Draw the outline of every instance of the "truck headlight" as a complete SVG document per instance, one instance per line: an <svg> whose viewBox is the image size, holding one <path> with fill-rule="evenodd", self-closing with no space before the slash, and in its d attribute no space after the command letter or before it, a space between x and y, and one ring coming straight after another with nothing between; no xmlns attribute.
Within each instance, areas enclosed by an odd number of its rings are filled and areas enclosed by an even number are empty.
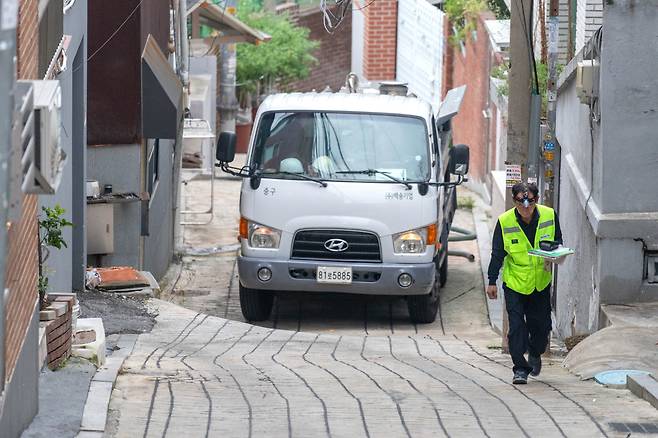
<svg viewBox="0 0 658 438"><path fill-rule="evenodd" d="M249 225L248 242L250 247L257 248L266 248L270 249L279 247L281 231L259 224L250 222Z"/></svg>
<svg viewBox="0 0 658 438"><path fill-rule="evenodd" d="M426 249L426 245L434 245L436 241L436 232L437 228L436 224L428 225L430 226L404 232L393 235L394 252L400 254L414 254L423 253Z"/></svg>

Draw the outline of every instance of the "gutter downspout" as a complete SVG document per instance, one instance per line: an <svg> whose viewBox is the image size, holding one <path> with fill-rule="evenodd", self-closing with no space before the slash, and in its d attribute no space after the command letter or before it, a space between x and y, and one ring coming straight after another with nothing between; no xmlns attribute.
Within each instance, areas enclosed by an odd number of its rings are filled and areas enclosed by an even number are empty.
<svg viewBox="0 0 658 438"><path fill-rule="evenodd" d="M7 218L9 202L9 168L12 143L11 132L13 108L13 94L15 67L14 63L16 44L17 2L9 0L0 0L0 114L7 115L0 118L0 169L3 169L0 173L0 402L3 398L5 385L5 305L4 300L5 296L7 236ZM0 403L0 413L2 410L2 403Z"/></svg>
<svg viewBox="0 0 658 438"><path fill-rule="evenodd" d="M182 245L181 236L182 236L180 222L180 185L183 151L183 120L181 119L178 126L177 135L174 152L172 194L173 253L175 258L178 250ZM184 110L188 105L189 83L188 59L189 53L189 47L186 8L186 2L183 0L174 0L176 7L176 28L178 36L178 45L175 50L180 53L180 67L178 73L183 86L182 105Z"/></svg>

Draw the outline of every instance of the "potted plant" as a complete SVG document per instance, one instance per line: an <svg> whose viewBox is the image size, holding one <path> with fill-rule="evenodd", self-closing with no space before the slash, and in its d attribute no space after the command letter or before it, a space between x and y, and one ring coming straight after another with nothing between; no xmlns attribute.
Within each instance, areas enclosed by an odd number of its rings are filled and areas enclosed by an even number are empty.
<svg viewBox="0 0 658 438"><path fill-rule="evenodd" d="M38 288L40 309L43 309L49 305L47 297L48 283L47 269L45 263L50 255L50 248L60 249L67 246L62 234L63 229L74 225L64 217L65 210L58 204L51 208L43 206L42 208L43 216L40 216L38 221L39 225L38 264Z"/></svg>

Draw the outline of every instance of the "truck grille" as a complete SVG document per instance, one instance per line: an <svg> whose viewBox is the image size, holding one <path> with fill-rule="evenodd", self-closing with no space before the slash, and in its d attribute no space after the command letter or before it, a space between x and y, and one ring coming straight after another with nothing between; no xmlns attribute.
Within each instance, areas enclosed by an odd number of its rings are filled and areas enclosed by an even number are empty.
<svg viewBox="0 0 658 438"><path fill-rule="evenodd" d="M345 261L372 262L372 263L381 262L380 246L378 237L373 233L356 231L334 230L304 230L296 233L293 244L292 259L328 260ZM331 251L326 248L325 244L333 239L339 239L346 242L348 246L346 250L342 251Z"/></svg>

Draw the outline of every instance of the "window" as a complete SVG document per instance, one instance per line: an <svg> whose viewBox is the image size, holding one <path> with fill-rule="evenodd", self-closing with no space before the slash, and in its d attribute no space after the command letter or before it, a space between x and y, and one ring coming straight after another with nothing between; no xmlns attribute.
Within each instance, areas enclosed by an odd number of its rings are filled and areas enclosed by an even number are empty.
<svg viewBox="0 0 658 438"><path fill-rule="evenodd" d="M148 162L148 169L147 176L148 174L147 189L150 196L152 197L156 189L160 174L159 169L159 158L160 154L159 147L159 139L152 140L148 140L151 145L150 152Z"/></svg>
<svg viewBox="0 0 658 438"><path fill-rule="evenodd" d="M354 181L391 182L383 173L408 181L424 181L430 178L430 150L429 137L425 121L417 117L397 115L327 112L273 112L264 114L259 124L252 164L266 172L280 172L298 173L333 181ZM370 173L360 172L368 169L378 170ZM286 177L280 174L276 177Z"/></svg>

